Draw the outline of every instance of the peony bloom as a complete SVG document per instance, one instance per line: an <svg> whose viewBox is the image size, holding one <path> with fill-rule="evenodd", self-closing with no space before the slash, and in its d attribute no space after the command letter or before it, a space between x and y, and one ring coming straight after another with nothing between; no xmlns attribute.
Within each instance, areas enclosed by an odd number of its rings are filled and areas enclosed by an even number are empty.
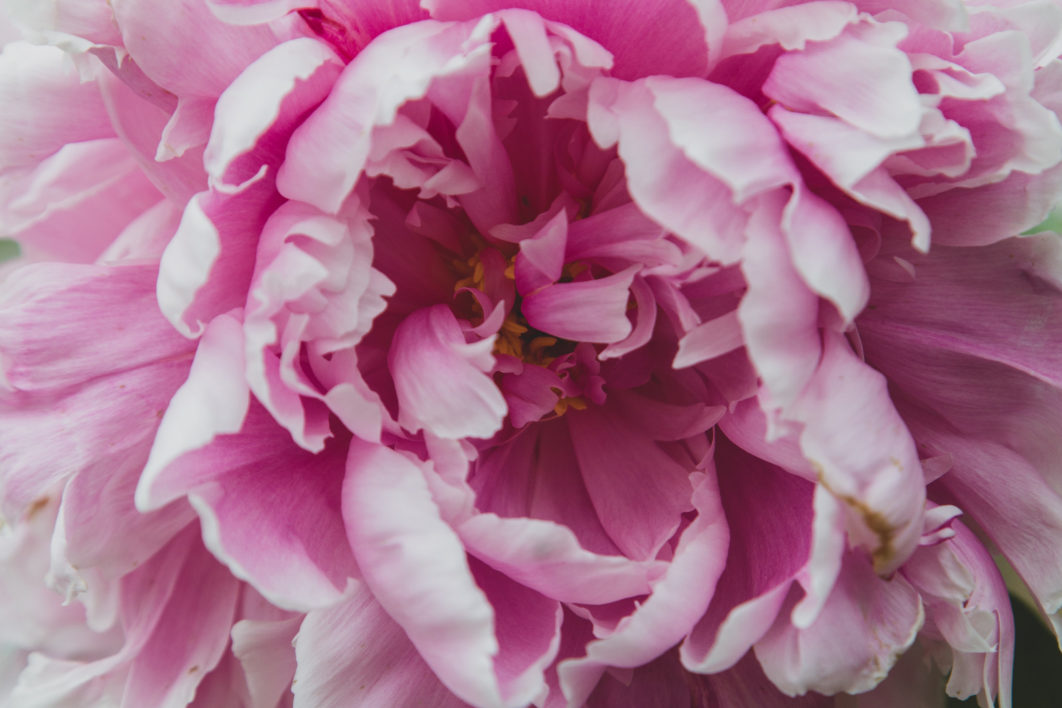
<svg viewBox="0 0 1062 708"><path fill-rule="evenodd" d="M812 2L505 0L9 0L0 70L0 230L24 252L0 283L0 556L4 561L0 706L247 706L706 707L935 705L945 694L1010 706L1014 633L1009 597L991 554L1007 558L1057 631L1062 631L1062 346L1062 250L1057 233L1034 233L1062 191L1062 4L1050 1L818 0Z"/></svg>

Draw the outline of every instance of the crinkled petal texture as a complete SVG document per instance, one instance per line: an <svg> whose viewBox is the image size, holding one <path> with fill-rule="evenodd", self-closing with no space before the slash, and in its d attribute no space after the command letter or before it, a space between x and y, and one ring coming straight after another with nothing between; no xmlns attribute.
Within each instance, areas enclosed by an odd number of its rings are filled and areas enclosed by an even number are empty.
<svg viewBox="0 0 1062 708"><path fill-rule="evenodd" d="M1062 11L1053 2L670 0L385 0L53 0L9 3L34 43L7 41L0 60L0 237L18 239L31 265L4 271L0 299L0 508L13 533L0 539L2 637L16 652L0 668L1 705L241 708L438 705L485 708L936 705L944 693L1009 706L1014 633L1005 587L991 557L1001 552L1062 632L1062 345L1062 249L1057 233L1018 236L1042 221L1062 189ZM75 604L63 606L35 592L45 582Z"/></svg>

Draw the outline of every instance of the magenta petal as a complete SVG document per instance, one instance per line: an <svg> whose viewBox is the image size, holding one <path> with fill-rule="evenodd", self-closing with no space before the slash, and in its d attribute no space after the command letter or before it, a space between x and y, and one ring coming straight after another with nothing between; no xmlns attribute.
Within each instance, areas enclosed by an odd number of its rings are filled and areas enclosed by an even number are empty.
<svg viewBox="0 0 1062 708"><path fill-rule="evenodd" d="M200 515L206 546L238 577L249 582L275 606L301 611L332 604L340 599L349 577L358 575L345 534L338 502L343 476L343 449L335 445L314 456L292 444L262 409L254 408L239 434L221 437L207 447L177 460L163 472L162 483L169 476L189 483L188 498ZM206 479L196 471L210 469L212 478ZM270 523L264 526L260 519L269 519Z"/></svg>
<svg viewBox="0 0 1062 708"><path fill-rule="evenodd" d="M522 312L532 326L542 331L564 339L600 343L620 342L632 332L632 325L626 314L632 281L639 266L633 266L626 270L601 279L553 284L526 296L522 303Z"/></svg>
<svg viewBox="0 0 1062 708"><path fill-rule="evenodd" d="M589 409L585 411L570 411L566 416L580 472L598 517L614 543L628 556L636 560L650 560L679 527L682 514L690 509L690 488L689 471L670 456L629 421L605 411ZM653 475L646 475L646 470L653 470Z"/></svg>
<svg viewBox="0 0 1062 708"><path fill-rule="evenodd" d="M442 519L418 465L398 452L354 439L351 444L343 493L343 512L349 539L365 582L386 611L399 624L438 678L459 697L479 706L502 706L501 688L495 675L494 658L499 651L493 610L487 597L474 581L462 543L455 532Z"/></svg>
<svg viewBox="0 0 1062 708"><path fill-rule="evenodd" d="M705 612L725 564L728 533L714 472L710 472L694 481L692 501L698 513L697 517L682 533L667 571L654 585L652 594L643 602L610 635L587 644L586 657L566 662L559 667L561 684L570 703L579 705L590 693L605 667L634 667L648 662L676 644Z"/></svg>
<svg viewBox="0 0 1062 708"><path fill-rule="evenodd" d="M415 312L405 319L395 332L388 358L399 402L399 422L413 433L425 427L434 434L446 438L474 437L487 438L500 428L507 410L504 397L488 375L493 366L493 337L468 344L449 306L439 305Z"/></svg>

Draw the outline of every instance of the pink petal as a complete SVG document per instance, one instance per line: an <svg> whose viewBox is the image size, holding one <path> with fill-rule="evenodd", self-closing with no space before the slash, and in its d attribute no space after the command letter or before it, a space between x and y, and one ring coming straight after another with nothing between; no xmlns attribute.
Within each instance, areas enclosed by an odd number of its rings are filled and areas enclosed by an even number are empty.
<svg viewBox="0 0 1062 708"><path fill-rule="evenodd" d="M1029 175L1016 171L1000 182L970 189L956 188L935 196L919 199L917 203L931 221L934 243L942 245L968 246L987 245L1018 234L1033 227L1042 221L1055 203L1058 192L1062 185L1062 167L1055 167L1040 175Z"/></svg>
<svg viewBox="0 0 1062 708"><path fill-rule="evenodd" d="M156 509L184 494L190 479L168 479L165 473L168 466L186 453L206 446L218 435L236 433L242 428L249 406L249 391L242 373L242 334L239 321L227 314L211 322L197 350L187 380L175 395L167 408L136 492L136 506L143 511ZM204 469L199 473L212 477L215 469Z"/></svg>
<svg viewBox="0 0 1062 708"><path fill-rule="evenodd" d="M165 320L157 316L153 288L157 272L153 266L91 266L52 264L39 264L20 269L5 280L3 294L6 306L0 309L0 349L4 356L4 374L11 387L26 391L61 388L81 383L100 375L137 367L189 351L190 344L174 332Z"/></svg>
<svg viewBox="0 0 1062 708"><path fill-rule="evenodd" d="M568 340L601 343L619 342L631 334L633 328L626 314L632 281L639 266L632 267L601 279L552 284L526 296L521 303L521 312L531 326L549 334Z"/></svg>
<svg viewBox="0 0 1062 708"><path fill-rule="evenodd" d="M747 456L728 442L720 441L715 451L722 506L727 510L730 539L726 565L706 614L697 624L681 648L682 663L689 669L702 673L715 673L732 667L771 627L793 582L810 557L812 538L812 484L778 468Z"/></svg>
<svg viewBox="0 0 1062 708"><path fill-rule="evenodd" d="M713 471L695 480L692 500L698 514L679 539L674 556L664 576L654 584L652 593L610 635L587 644L585 658L568 661L559 667L561 684L570 703L578 705L588 696L606 667L635 667L648 662L676 644L705 612L725 563L725 546L729 537Z"/></svg>
<svg viewBox="0 0 1062 708"><path fill-rule="evenodd" d="M20 43L8 44L0 55L0 104L5 106L0 125L0 164L7 168L19 165L33 165L68 144L110 137L115 135L95 82L83 82L70 56L55 47Z"/></svg>
<svg viewBox="0 0 1062 708"><path fill-rule="evenodd" d="M540 703L547 691L544 673L556 657L560 644L560 633L563 613L561 604L526 587L478 560L470 559L470 566L477 584L486 595L494 611L496 632L500 650L494 659L494 668L506 706L523 706L531 702Z"/></svg>
<svg viewBox="0 0 1062 708"><path fill-rule="evenodd" d="M160 86L179 96L217 97L247 65L277 43L276 35L267 27L237 27L223 23L211 13L205 2L192 0L133 2L129 0L114 0L113 7L126 49L146 75Z"/></svg>
<svg viewBox="0 0 1062 708"><path fill-rule="evenodd" d="M200 516L205 544L236 576L250 583L275 606L302 611L338 602L349 578L358 574L346 539L338 503L344 467L342 446L333 445L315 456L292 444L264 411L255 407L238 435L221 437L207 447L179 459L164 470L158 482L177 492L177 485L184 481L189 500ZM268 525L261 524L263 518L271 519Z"/></svg>
<svg viewBox="0 0 1062 708"><path fill-rule="evenodd" d="M489 437L501 427L507 410L504 398L489 376L494 360L491 350L493 338L467 344L456 318L447 306L439 305L415 312L406 318L395 332L388 358L399 402L399 422L412 433L424 428L443 438Z"/></svg>
<svg viewBox="0 0 1062 708"><path fill-rule="evenodd" d="M857 531L852 531L855 542L873 552L876 570L884 573L896 568L913 550L921 533L925 496L922 470L914 442L888 396L885 378L857 359L841 335L827 335L821 365L795 409L795 418L806 425L800 436L801 449L817 471L822 484L849 506L849 516Z"/></svg>
<svg viewBox="0 0 1062 708"><path fill-rule="evenodd" d="M626 79L653 74L699 75L706 72L709 48L706 33L720 31L718 20L711 27L703 27L695 4L670 0L653 0L649 2L602 2L598 0L523 0L514 3L495 0L426 0L423 4L434 18L442 20L465 20L506 8L519 7L534 11L544 18L568 25L608 49L616 59L615 74ZM719 20L708 10L717 3L706 2L701 4L706 17Z"/></svg>
<svg viewBox="0 0 1062 708"><path fill-rule="evenodd" d="M878 25L856 31L852 29L829 42L808 45L804 50L785 53L777 61L763 86L766 95L791 109L811 113L826 110L856 127L881 137L896 137L915 132L918 128L921 112L918 94L911 80L912 69L907 56L894 45L905 33L894 25Z"/></svg>
<svg viewBox="0 0 1062 708"><path fill-rule="evenodd" d="M471 481L476 491L476 508L505 517L528 517L556 522L559 526L570 529L584 549L602 555L622 555L617 546L610 538L597 514L586 512L594 507L581 474L570 473L580 465L574 453L567 422L562 419L530 426L508 443L485 451L477 461L475 473Z"/></svg>
<svg viewBox="0 0 1062 708"><path fill-rule="evenodd" d="M403 630L439 679L460 698L480 706L503 706L500 684L495 674L494 658L500 650L495 633L495 615L487 597L476 585L458 535L441 519L419 466L400 453L354 439L351 443L346 480L343 489L343 512L350 542L366 584L386 611Z"/></svg>
<svg viewBox="0 0 1062 708"><path fill-rule="evenodd" d="M793 626L784 612L774 626L755 646L756 656L769 679L786 695L800 695L810 690L831 695L843 691L857 693L871 689L883 679L902 652L913 642L924 620L923 608L917 592L900 574L887 581L877 576L866 558L855 553L849 553L836 586L818 618L808 628L800 629Z"/></svg>
<svg viewBox="0 0 1062 708"><path fill-rule="evenodd" d="M201 192L188 203L177 232L167 247L161 260L157 294L160 309L179 331L190 337L198 336L211 319L234 308L243 306L253 270L255 248L258 237L269 214L278 206L279 198L268 179L254 183L241 193L228 195L217 192Z"/></svg>
<svg viewBox="0 0 1062 708"><path fill-rule="evenodd" d="M309 38L299 38L281 44L265 53L244 70L219 98L212 132L204 156L204 165L213 178L222 183L236 186L254 177L263 163L279 161L283 154L284 140L300 118L322 100L340 72L342 65L332 50L322 43Z"/></svg>
<svg viewBox="0 0 1062 708"><path fill-rule="evenodd" d="M661 570L663 564L652 561L636 562L621 556L599 555L583 549L572 532L566 527L553 522L526 518L504 518L488 513L476 515L461 524L457 530L470 553L497 570L532 589L560 601L590 604L605 604L624 598L647 594L649 590L649 578Z"/></svg>
<svg viewBox="0 0 1062 708"><path fill-rule="evenodd" d="M690 509L689 471L628 421L606 411L592 408L585 411L569 411L566 416L581 475L600 521L614 543L628 556L636 560L650 560L679 527L682 514ZM643 472L649 468L655 471L649 478Z"/></svg>
<svg viewBox="0 0 1062 708"><path fill-rule="evenodd" d="M443 708L462 708L468 704L453 695L435 676L401 627L388 614L365 586L358 586L349 593L349 598L331 608L315 610L306 615L295 641L297 664L294 684L295 708L345 708L353 702L365 708L390 708L394 706L419 705Z"/></svg>

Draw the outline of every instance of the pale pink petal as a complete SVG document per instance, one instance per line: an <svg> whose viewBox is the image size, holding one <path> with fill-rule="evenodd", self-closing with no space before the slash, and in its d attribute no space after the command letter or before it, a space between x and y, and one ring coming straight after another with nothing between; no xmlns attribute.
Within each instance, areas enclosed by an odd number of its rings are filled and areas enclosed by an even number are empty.
<svg viewBox="0 0 1062 708"><path fill-rule="evenodd" d="M237 433L244 423L250 402L249 390L242 374L242 334L239 321L230 315L223 315L211 323L197 349L187 380L176 393L166 410L148 460L136 490L136 504L139 509L147 511L158 508L182 495L192 479L167 479L164 473L169 465L186 453L207 446L217 435ZM211 469L199 473L213 475L217 470Z"/></svg>
<svg viewBox="0 0 1062 708"><path fill-rule="evenodd" d="M284 140L290 133L297 119L323 99L342 68L340 61L325 44L309 38L299 38L279 45L264 54L249 66L227 87L218 100L213 128L204 156L204 164L213 179L223 184L238 186L255 176L263 163L279 161L283 154Z"/></svg>
<svg viewBox="0 0 1062 708"><path fill-rule="evenodd" d="M21 269L7 278L0 294L4 302L0 310L0 349L3 353L4 375L10 387L24 391L61 388L81 383L100 375L134 368L190 350L190 343L184 340L157 314L152 289L157 272L153 266L98 266L51 264L37 264Z"/></svg>
<svg viewBox="0 0 1062 708"><path fill-rule="evenodd" d="M207 0L207 4L213 14L224 22L237 25L266 23L284 16L288 13L299 9L313 7L318 5L318 0Z"/></svg>
<svg viewBox="0 0 1062 708"><path fill-rule="evenodd" d="M792 181L796 175L776 133L754 104L727 87L691 79L654 78L630 84L613 80L596 80L591 87L588 126L596 142L604 148L616 144L627 170L628 189L641 210L660 224L723 264L737 262L743 243L743 230L748 216L736 205L754 194ZM707 105L711 115L720 115L716 130L706 131L698 127Z"/></svg>
<svg viewBox="0 0 1062 708"><path fill-rule="evenodd" d="M791 109L806 112L827 111L857 127L884 138L896 137L915 132L920 124L921 108L917 92L911 80L911 64L905 54L894 45L906 32L895 25L878 25L847 32L828 42L811 44L801 51L788 52L779 58L763 86L766 95Z"/></svg>
<svg viewBox="0 0 1062 708"><path fill-rule="evenodd" d="M914 640L924 620L923 607L916 590L898 573L888 581L877 576L865 556L850 552L846 557L838 582L817 619L807 628L799 629L792 625L786 613L781 614L772 628L755 646L755 654L768 677L786 695L799 695L809 691L832 694L844 691L855 693L869 690L883 680L894 663Z"/></svg>
<svg viewBox="0 0 1062 708"><path fill-rule="evenodd" d="M297 667L297 658L293 644L303 618L296 616L285 619L271 620L242 619L232 626L232 653L239 662L247 685L250 708L276 708L286 697L290 698L292 683Z"/></svg>
<svg viewBox="0 0 1062 708"><path fill-rule="evenodd" d="M0 56L0 105L5 106L0 123L0 162L5 169L18 165L31 165L54 153L66 144L109 137L113 137L114 133L95 82L83 82L71 58L57 48L19 42L7 45Z"/></svg>
<svg viewBox="0 0 1062 708"><path fill-rule="evenodd" d="M350 542L367 586L389 615L400 625L423 658L441 680L453 693L477 706L502 706L503 700L493 661L500 649L495 634L495 614L486 596L475 584L462 544L455 532L442 521L419 466L395 450L355 440L351 444L346 480L343 487L343 512Z"/></svg>
<svg viewBox="0 0 1062 708"><path fill-rule="evenodd" d="M743 54L750 54L764 46L778 43L784 50L804 49L808 42L823 42L835 38L850 24L857 20L858 12L851 2L837 0L815 0L789 6L771 8L764 2L763 12L748 12L753 9L754 3L743 3L741 8L729 8L730 12L749 13L728 25L724 39L723 53L726 57Z"/></svg>
<svg viewBox="0 0 1062 708"><path fill-rule="evenodd" d="M737 310L737 316L744 334L745 346L774 406L785 407L793 403L807 384L819 362L821 347L818 329L818 299L808 288L795 270L781 226L784 194L777 192L760 199L759 207L750 219L746 234L748 244L741 267L749 287Z"/></svg>
<svg viewBox="0 0 1062 708"><path fill-rule="evenodd" d="M145 177L119 140L108 138L69 144L30 168L12 170L0 176L0 216L5 236L18 240L28 257L69 262L94 262L114 240L116 235L145 210L158 202L161 196L157 190Z"/></svg>
<svg viewBox="0 0 1062 708"><path fill-rule="evenodd" d="M238 434L218 437L210 445L179 458L161 471L153 488L173 494L184 492L200 516L206 546L238 577L250 583L276 606L302 611L338 602L349 578L358 574L344 532L339 504L344 466L344 448L336 443L315 456L294 445L260 407L252 409ZM271 520L263 527L262 518Z"/></svg>
<svg viewBox="0 0 1062 708"><path fill-rule="evenodd" d="M126 49L146 75L160 86L180 96L217 97L247 65L278 42L274 34L268 27L239 27L225 24L213 15L203 0L146 1L114 0L112 4Z"/></svg>
<svg viewBox="0 0 1062 708"><path fill-rule="evenodd" d="M583 549L572 532L566 527L553 522L527 518L503 518L491 513L475 515L460 525L457 530L470 553L506 575L543 594L561 601L591 604L605 604L624 598L647 594L649 590L649 579L663 570L663 564L652 561L633 561L621 556L599 555Z"/></svg>
<svg viewBox="0 0 1062 708"><path fill-rule="evenodd" d="M192 148L180 157L161 162L154 160L163 134L174 106L161 105L136 91L115 75L105 74L99 78L98 83L115 132L125 145L129 154L137 163L144 174L158 190L178 206L183 206L193 195L207 188L207 175L202 162L202 148ZM172 100L171 95L155 87L154 92Z"/></svg>
<svg viewBox="0 0 1062 708"><path fill-rule="evenodd" d="M491 352L493 337L468 344L456 319L448 307L440 305L413 313L405 319L395 332L388 358L399 402L399 422L412 433L424 428L443 438L488 437L501 427L507 409L504 398L489 376L494 358Z"/></svg>
<svg viewBox="0 0 1062 708"><path fill-rule="evenodd" d="M364 708L390 708L407 705L419 705L443 708L462 708L468 704L455 696L438 680L401 627L385 611L366 587L358 586L350 591L348 598L332 607L308 612L295 640L295 649L298 662L293 687L295 694L295 708L346 708L354 702Z"/></svg>
<svg viewBox="0 0 1062 708"><path fill-rule="evenodd" d="M134 656L123 694L123 700L130 705L157 706L161 708L180 708L190 702L200 681L220 660L229 640L239 583L196 542L182 564L178 581L180 585L166 600L163 611L152 627L131 627L124 650ZM132 653L130 643L137 641L139 632L148 633L143 644ZM126 587L125 592L130 595L138 590ZM145 580L149 583L155 578L148 576Z"/></svg>
<svg viewBox="0 0 1062 708"><path fill-rule="evenodd" d="M1007 589L991 555L965 525L955 521L951 527L956 535L942 543L921 549L905 564L902 572L920 592L926 605L928 636L942 638L951 649L954 662L947 688L949 695L964 699L978 694L991 706L999 695L1001 708L1008 708L1011 693L1014 644L1014 623Z"/></svg>
<svg viewBox="0 0 1062 708"><path fill-rule="evenodd" d="M160 309L179 331L191 338L201 334L205 325L218 315L245 304L246 292L253 272L255 245L268 215L278 206L279 199L268 179L254 183L243 192L229 196L218 192L201 192L188 203L177 231L162 256L157 292Z"/></svg>
<svg viewBox="0 0 1062 708"><path fill-rule="evenodd" d="M853 541L872 552L876 570L887 573L899 566L914 548L921 533L925 495L922 469L913 439L889 398L884 377L859 360L841 335L827 334L820 366L794 409L796 419L806 425L800 436L801 449L818 474L821 483L848 506Z"/></svg>
<svg viewBox="0 0 1062 708"><path fill-rule="evenodd" d="M288 158L280 168L277 180L279 190L288 198L307 202L326 212L335 213L350 192L365 166L372 143L373 126L392 124L399 108L407 102L424 96L444 65L467 70L482 66L485 72L487 28L424 22L405 26L387 35L386 41L374 42L345 68L324 103L295 130L287 149Z"/></svg>

